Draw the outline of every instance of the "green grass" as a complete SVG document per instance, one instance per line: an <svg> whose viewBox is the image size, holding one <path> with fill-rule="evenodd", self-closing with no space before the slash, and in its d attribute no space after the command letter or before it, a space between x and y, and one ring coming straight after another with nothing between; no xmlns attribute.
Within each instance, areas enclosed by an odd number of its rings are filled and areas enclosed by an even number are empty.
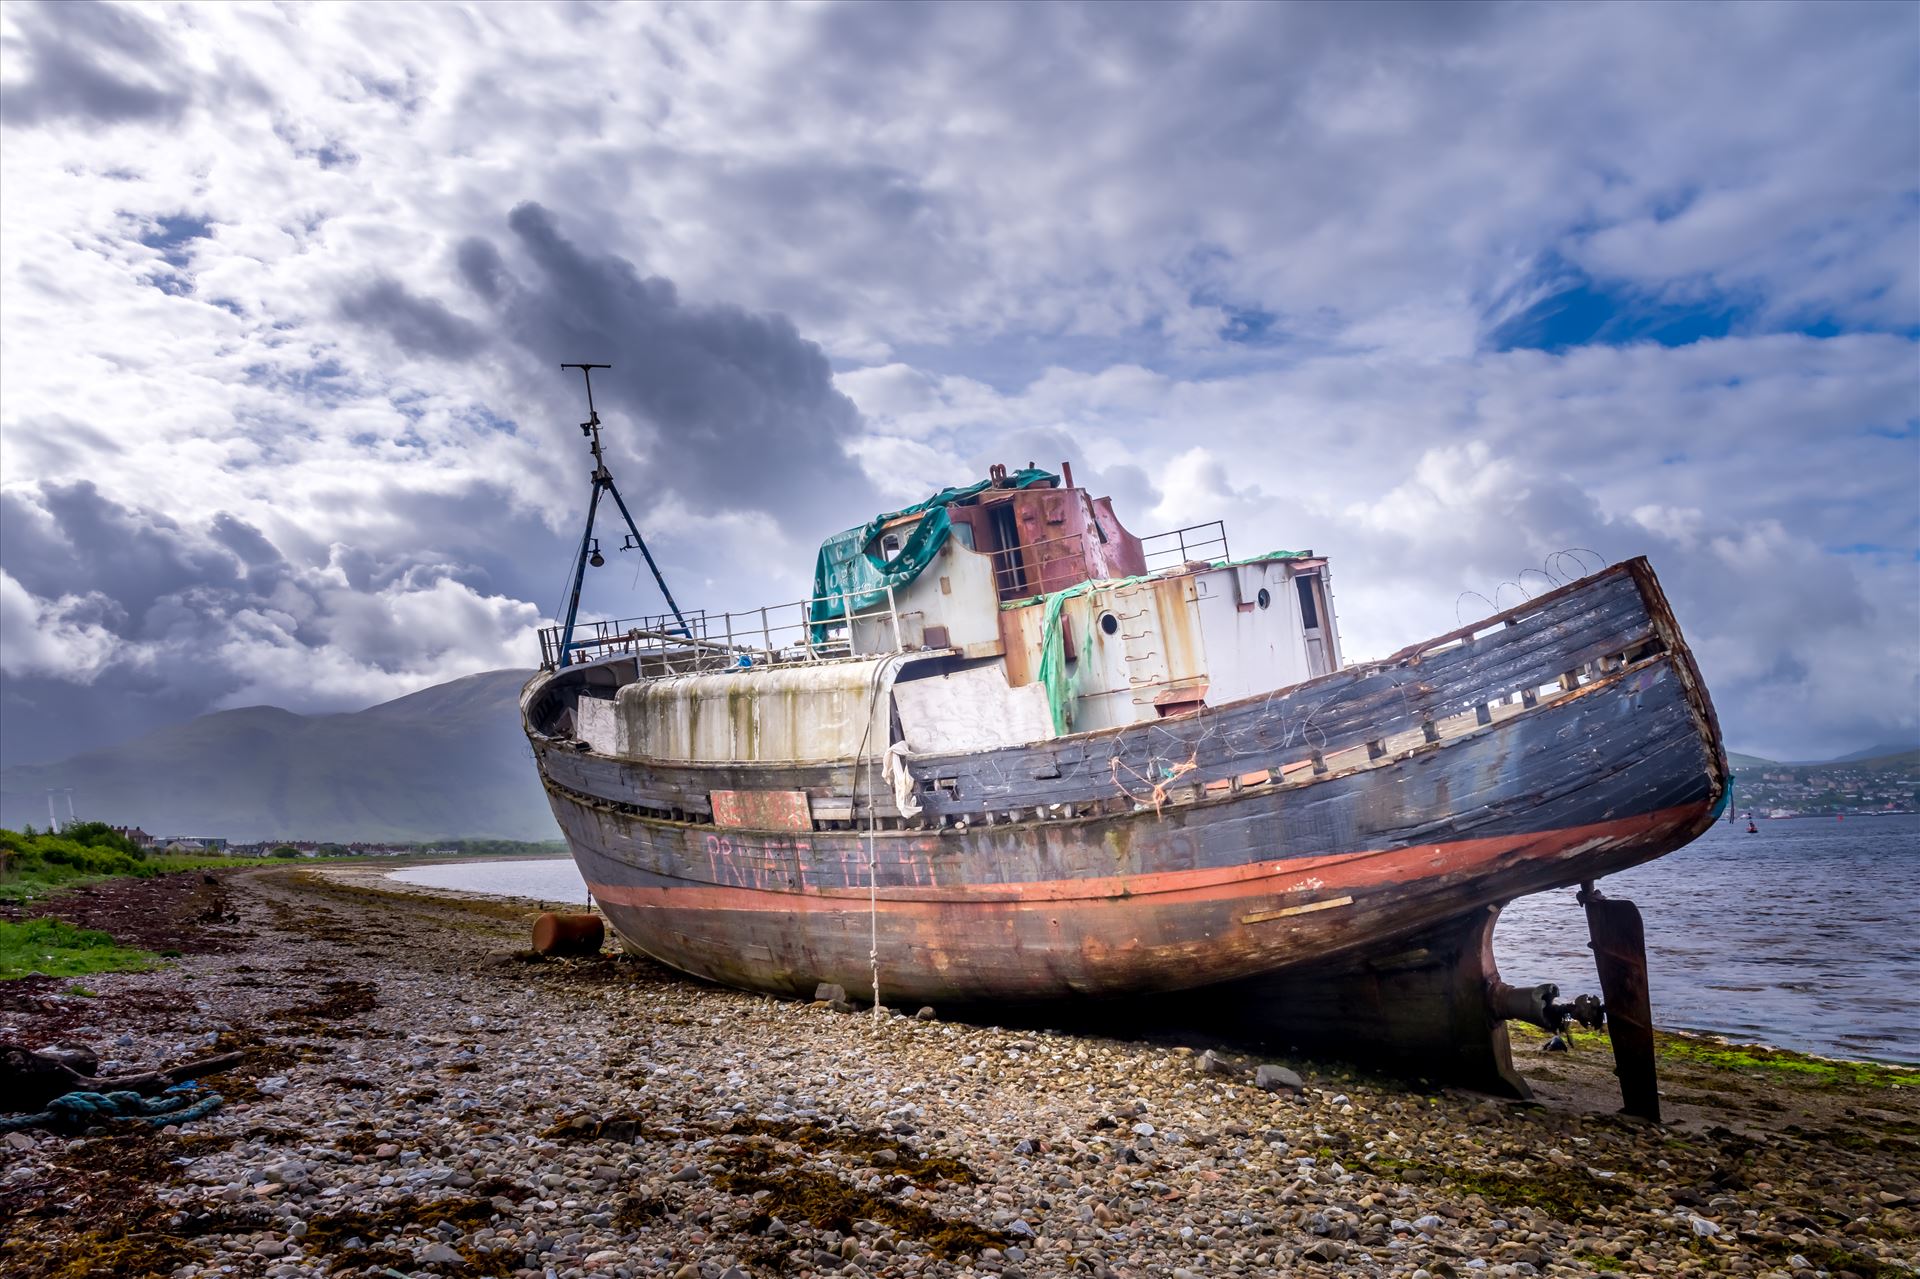
<svg viewBox="0 0 1920 1279"><path fill-rule="evenodd" d="M118 877L149 878L173 872L285 863L261 859L152 853L135 846L101 822L78 823L59 834L0 829L0 901L19 903Z"/></svg>
<svg viewBox="0 0 1920 1279"><path fill-rule="evenodd" d="M99 972L148 970L161 962L156 954L121 946L106 932L82 929L57 919L37 918L15 923L0 921L0 980L19 978L35 972L52 977L70 977Z"/></svg>
<svg viewBox="0 0 1920 1279"><path fill-rule="evenodd" d="M67 867L49 866L29 871L9 874L0 879L0 902L24 903L49 894L102 881L113 876L74 871Z"/></svg>
<svg viewBox="0 0 1920 1279"><path fill-rule="evenodd" d="M1658 1052L1665 1058L1744 1073L1778 1073L1819 1086L1852 1086L1857 1087L1920 1086L1920 1072L1912 1068L1857 1061L1832 1059L1754 1045L1731 1045L1709 1040L1663 1034L1658 1036Z"/></svg>
<svg viewBox="0 0 1920 1279"><path fill-rule="evenodd" d="M10 871L0 878L0 902L24 903L53 894L124 877L148 877L177 872L240 867L285 866L287 862L270 859L154 854L141 863L138 870L125 869L103 873L59 863L49 863Z"/></svg>
<svg viewBox="0 0 1920 1279"><path fill-rule="evenodd" d="M1633 1196L1630 1188L1577 1171L1546 1164L1530 1165L1514 1171L1475 1169L1415 1160L1383 1158L1372 1161L1371 1167L1406 1181L1440 1184L1460 1194L1475 1194L1500 1207L1526 1207L1542 1211L1571 1224L1596 1216L1609 1206Z"/></svg>
<svg viewBox="0 0 1920 1279"><path fill-rule="evenodd" d="M1772 1074L1782 1082L1797 1082L1819 1087L1856 1086L1861 1087L1920 1086L1920 1071L1913 1067L1865 1061L1833 1059L1760 1045L1733 1045L1695 1034L1660 1031L1656 1033L1658 1056L1674 1063L1688 1063L1750 1077ZM1549 1033L1525 1022L1509 1022L1509 1032L1517 1046L1545 1041ZM1689 1077L1686 1081L1688 1087L1724 1090L1737 1089L1737 1081ZM1604 1034L1575 1029L1575 1045L1611 1043ZM1541 1075L1541 1071L1529 1070L1529 1075Z"/></svg>

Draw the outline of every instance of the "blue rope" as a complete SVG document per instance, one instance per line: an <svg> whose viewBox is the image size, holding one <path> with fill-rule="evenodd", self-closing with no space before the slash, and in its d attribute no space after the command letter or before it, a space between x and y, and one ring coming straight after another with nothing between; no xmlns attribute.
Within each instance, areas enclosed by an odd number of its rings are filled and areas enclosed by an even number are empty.
<svg viewBox="0 0 1920 1279"><path fill-rule="evenodd" d="M126 1119L156 1128L197 1120L215 1112L224 1101L220 1094L209 1094L195 1102L190 1094L180 1093L148 1098L130 1090L104 1093L79 1091L53 1098L43 1112L14 1116L0 1116L0 1133L30 1128L81 1129L109 1119Z"/></svg>

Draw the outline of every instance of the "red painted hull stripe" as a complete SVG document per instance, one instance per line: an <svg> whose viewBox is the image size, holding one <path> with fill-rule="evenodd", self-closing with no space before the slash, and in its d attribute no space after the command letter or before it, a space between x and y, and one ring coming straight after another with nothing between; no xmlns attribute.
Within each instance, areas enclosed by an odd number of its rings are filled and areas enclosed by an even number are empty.
<svg viewBox="0 0 1920 1279"><path fill-rule="evenodd" d="M1472 872L1518 853L1533 861L1563 856L1586 845L1633 839L1695 822L1707 812L1707 804L1689 804L1634 817L1561 829L1282 862L1262 862L1233 867L995 885L961 885L881 889L880 908L888 914L932 913L955 907L986 909L1047 909L1065 903L1102 905L1153 896L1155 905L1301 894L1310 899L1343 891L1397 886L1414 889L1424 880ZM599 902L629 907L778 912L837 912L866 909L866 888L790 892L695 883L671 886L624 886L588 881Z"/></svg>

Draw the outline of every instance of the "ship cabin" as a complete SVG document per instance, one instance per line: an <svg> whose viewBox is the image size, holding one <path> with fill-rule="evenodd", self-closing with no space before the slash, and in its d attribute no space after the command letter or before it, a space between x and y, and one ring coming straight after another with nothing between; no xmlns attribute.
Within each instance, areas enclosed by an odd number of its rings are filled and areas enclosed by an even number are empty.
<svg viewBox="0 0 1920 1279"><path fill-rule="evenodd" d="M911 753L993 749L1182 715L1300 683L1340 668L1342 656L1326 560L1307 551L1276 551L1235 559L1219 521L1140 537L1123 526L1110 501L1077 488L1065 463L1058 472L995 466L985 482L949 490L831 537L821 546L810 600L743 612L584 623L569 641L554 630L542 634L545 667L589 666L573 684L578 705L564 731L591 750L624 757L716 762L842 759L881 752L901 741Z"/></svg>

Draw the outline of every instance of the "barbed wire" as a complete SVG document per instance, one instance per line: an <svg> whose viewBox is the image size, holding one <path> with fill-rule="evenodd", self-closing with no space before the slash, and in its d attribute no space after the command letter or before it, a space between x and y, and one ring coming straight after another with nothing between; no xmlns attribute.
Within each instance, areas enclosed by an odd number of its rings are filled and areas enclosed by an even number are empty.
<svg viewBox="0 0 1920 1279"><path fill-rule="evenodd" d="M1465 625L1467 620L1463 612L1463 604L1470 598L1477 598L1486 605L1489 615L1501 612L1501 590L1512 586L1526 602L1536 597L1537 591L1528 589L1524 579L1530 574L1542 576L1549 584L1548 589L1554 589L1604 568L1606 560L1599 552L1587 547L1570 547L1550 552L1539 567L1530 566L1520 570L1514 579L1503 580L1496 585L1492 598L1477 590L1463 590L1456 598L1455 607L1456 625ZM1589 556L1593 562L1590 567L1587 562Z"/></svg>

